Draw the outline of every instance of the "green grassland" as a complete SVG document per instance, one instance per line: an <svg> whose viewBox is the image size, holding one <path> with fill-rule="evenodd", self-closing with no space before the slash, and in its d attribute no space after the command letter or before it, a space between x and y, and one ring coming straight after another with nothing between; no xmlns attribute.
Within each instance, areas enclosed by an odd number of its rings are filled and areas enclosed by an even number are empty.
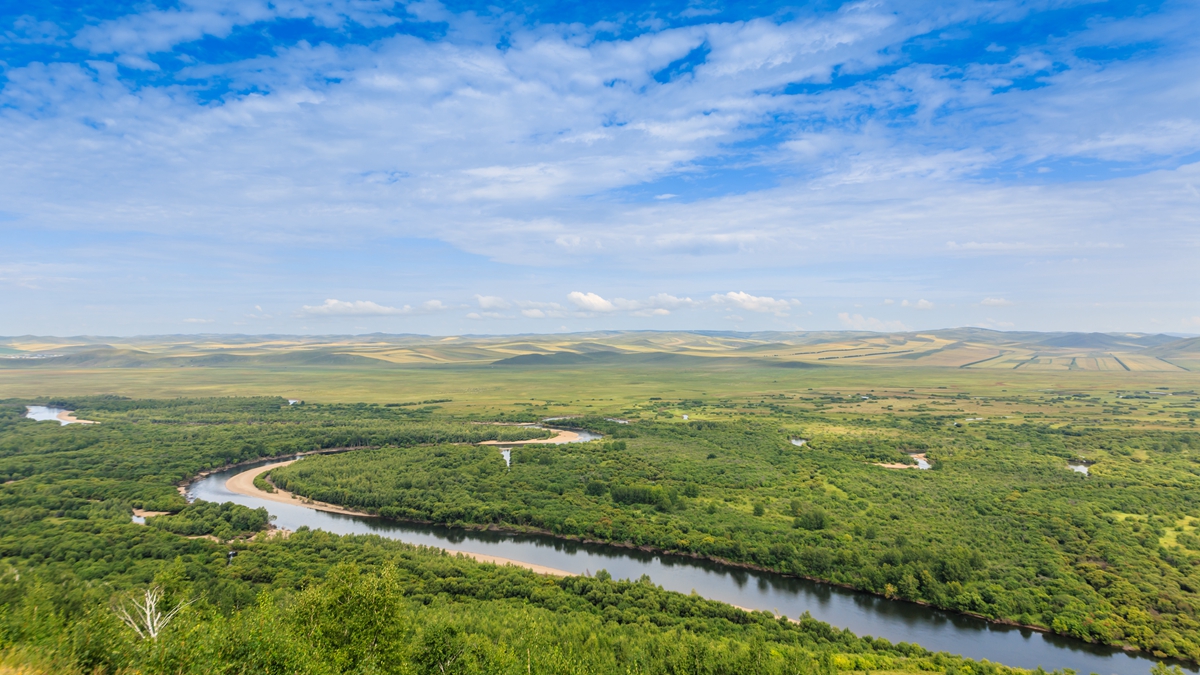
<svg viewBox="0 0 1200 675"><path fill-rule="evenodd" d="M1043 627L1061 633L1200 661L1200 374L1183 368L1148 369L1158 352L1184 365L1189 348L1155 336L771 335L626 334L465 339L371 338L133 340L105 347L84 341L10 340L4 346L22 353L61 353L74 359L0 359L0 599L9 615L54 606L49 624L4 624L0 645L86 669L179 672L187 660L213 668L206 672L291 672L294 654L331 666L313 672L366 672L349 654L358 648L321 635L342 574L392 584L388 574L441 579L437 590L405 592L390 655L367 657L379 672L424 672L435 647L448 640L465 654L461 672L564 672L521 651L547 655L559 643L560 663L578 664L577 672L825 672L882 669L960 671L965 663L853 637L812 637L826 629L810 623L806 636L699 611L650 585L578 588L370 539L301 533L287 540L251 534L265 526L260 516L212 506L186 507L174 486L200 471L253 458L338 446L372 446L354 453L310 458L272 474L273 481L319 499L394 516L470 527L495 526L646 545L844 583L891 596ZM166 644L149 649L113 623L109 601L120 593L158 581L180 597L205 597L184 614L172 656ZM581 416L575 423L607 434L605 442L515 450L510 471L496 452L472 444L546 435L541 431L476 423ZM244 671L213 669L229 632L259 625L260 644L235 642L247 662L276 653L277 665ZM19 419L23 404L63 403L94 425L61 427ZM988 349L1032 355L1016 366L997 368L970 360ZM686 670L686 653L735 655L725 669ZM1149 366L1060 368L1043 363L1068 357ZM876 463L911 463L907 452L925 451L934 470L886 469ZM506 621L530 621L540 632L523 642L505 632ZM581 657L589 639L614 646L603 663ZM129 524L130 508L167 511L147 526ZM446 580L480 574L484 596ZM1088 477L1067 470L1067 460L1089 460Z"/></svg>

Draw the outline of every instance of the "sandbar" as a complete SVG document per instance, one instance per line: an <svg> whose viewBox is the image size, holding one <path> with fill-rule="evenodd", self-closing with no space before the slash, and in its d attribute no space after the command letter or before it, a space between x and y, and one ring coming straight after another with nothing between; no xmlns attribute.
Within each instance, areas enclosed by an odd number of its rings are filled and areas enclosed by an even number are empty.
<svg viewBox="0 0 1200 675"><path fill-rule="evenodd" d="M66 411L64 410L57 415L56 419L65 424L73 423L86 424L98 424L94 421L77 419L74 415L74 411Z"/></svg>
<svg viewBox="0 0 1200 675"><path fill-rule="evenodd" d="M558 430L558 433L553 437L546 439L539 439L512 441L487 441L481 442L477 445L502 446L510 446L534 444L557 444L575 442L579 440L579 433L566 430Z"/></svg>
<svg viewBox="0 0 1200 675"><path fill-rule="evenodd" d="M908 465L910 464L892 463L875 463L875 465L885 468L892 469L916 469L920 468L918 464ZM914 458L926 462L928 461L925 453L909 455Z"/></svg>
<svg viewBox="0 0 1200 675"><path fill-rule="evenodd" d="M268 492L261 490L254 485L254 480L257 476L274 468L288 465L297 460L293 459L265 465L245 471L235 475L226 481L225 487L232 492L244 495L285 504L298 505L318 510L348 515L353 515L367 517L378 517L372 514L335 505L303 499L277 487L275 492Z"/></svg>
<svg viewBox="0 0 1200 675"><path fill-rule="evenodd" d="M261 490L254 485L254 479L259 475L274 468L290 464L297 460L288 460L258 467L239 473L227 480L225 488L235 493L276 502L301 506L312 509L357 516L376 517L375 515L338 506L314 501L303 501L291 493L278 488L272 493ZM510 565L526 569L539 574L562 577L577 575L575 573L530 563L481 553L444 549L449 553L465 556L480 562L501 565Z"/></svg>

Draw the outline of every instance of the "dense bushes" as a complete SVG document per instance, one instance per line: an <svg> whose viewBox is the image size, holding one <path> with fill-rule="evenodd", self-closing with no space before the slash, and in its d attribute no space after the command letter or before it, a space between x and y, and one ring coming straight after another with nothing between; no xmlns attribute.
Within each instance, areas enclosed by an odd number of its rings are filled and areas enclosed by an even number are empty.
<svg viewBox="0 0 1200 675"><path fill-rule="evenodd" d="M289 489L314 498L374 510L385 516L435 522L529 528L732 560L830 580L882 594L1044 627L1088 640L1137 645L1199 659L1200 556L1193 518L1200 516L1200 479L1195 471L1200 448L1194 434L1126 431L1091 432L1080 437L1037 426L979 425L971 430L943 430L923 419L889 423L880 433L900 433L884 447L889 452L915 448L917 428L938 470L888 470L871 464L887 456L854 450L870 446L870 426L862 422L853 442L843 443L825 434L803 449L790 445L784 432L767 421L736 419L729 422L623 425L634 437L622 443L598 442L515 450L510 469L493 450L461 447L389 448L307 459L271 473ZM1068 471L1065 460L1082 455L1098 460L1089 479Z"/></svg>
<svg viewBox="0 0 1200 675"><path fill-rule="evenodd" d="M1200 552L1194 547L1200 508L1200 436L1151 430L1100 430L1076 433L1035 425L980 424L954 429L930 416L855 421L852 444L826 424L803 449L787 443L790 431L771 418L730 415L725 422L616 424L587 418L578 423L623 434L623 440L514 449L510 468L494 448L445 443L544 432L439 419L431 411L413 407L283 405L276 399L147 402L99 399L72 402L101 425L61 427L22 420L17 406L0 406L0 558L28 573L58 574L107 594L169 574L203 596L222 621L269 621L249 610L261 588L302 590L337 561L342 540L299 536L295 542L321 542L320 554L289 542L236 542L220 547L167 532L250 533L262 518L225 505L185 505L174 484L186 477L221 464L340 444L397 443L388 447L306 458L271 474L287 490L392 516L451 524L536 529L733 560L845 583L878 593L1052 628L1066 634L1197 658ZM877 436L889 452L911 449L918 437L938 468L932 471L882 469L864 451ZM146 527L129 524L130 507L179 511ZM642 621L649 610L628 605L602 609L604 620ZM381 549L363 539L346 556L377 561ZM1066 469L1066 460L1081 457L1095 462L1087 479ZM286 594L269 600L282 617L297 599ZM468 643L480 635L447 618L457 628ZM513 597L494 587L480 602ZM61 621L81 631L82 613ZM423 606L436 603L437 593L419 598ZM103 636L100 623L84 632ZM241 551L226 565L229 548Z"/></svg>
<svg viewBox="0 0 1200 675"><path fill-rule="evenodd" d="M203 540L197 549L168 561L139 561L106 577L103 584L81 583L69 568L24 567L0 575L0 650L16 647L55 664L54 672L119 672L128 669L147 674L272 673L327 675L338 673L574 673L771 674L834 675L837 668L930 671L968 670L981 675L1011 675L1007 667L928 652L918 646L860 637L805 617L794 623L763 613L750 613L700 597L667 592L646 581L614 581L605 572L592 577L547 578L510 567L497 567L367 536L340 537L302 529L290 538L244 543L230 565L224 563L223 549ZM152 584L164 590L164 608L191 601L156 641L143 641L119 621L109 607L129 590ZM149 536L164 536L153 529L114 523L114 527Z"/></svg>
<svg viewBox="0 0 1200 675"><path fill-rule="evenodd" d="M177 534L188 536L211 535L223 540L263 530L267 527L270 517L265 508L251 509L247 507L229 502L219 504L197 500L173 515L152 516L146 519L146 525Z"/></svg>

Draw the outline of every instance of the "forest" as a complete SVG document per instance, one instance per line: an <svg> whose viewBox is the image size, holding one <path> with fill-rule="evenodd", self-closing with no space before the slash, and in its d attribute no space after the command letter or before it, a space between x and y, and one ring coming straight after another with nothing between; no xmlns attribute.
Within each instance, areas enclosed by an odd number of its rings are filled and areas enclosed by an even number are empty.
<svg viewBox="0 0 1200 675"><path fill-rule="evenodd" d="M1200 433L1121 430L1079 432L1034 425L978 425L968 429L921 418L898 422L856 422L852 434L816 434L802 448L789 443L789 431L776 420L735 416L729 421L653 422L619 425L596 418L573 422L625 438L618 441L513 448L510 469L493 449L467 446L389 447L309 459L269 472L274 485L309 498L350 506L391 518L468 526L494 525L720 559L848 585L884 595L1049 629L1089 641L1131 645L1181 658L1199 659L1200 555L1193 532L1200 515ZM884 469L877 463L912 463L904 451L922 451L934 462L932 471ZM1068 469L1069 460L1093 461L1088 477Z"/></svg>
<svg viewBox="0 0 1200 675"><path fill-rule="evenodd" d="M851 634L805 617L797 622L663 590L647 580L614 580L605 573L553 579L369 536L338 536L306 530L277 537L264 513L230 504L186 503L176 486L204 471L248 460L354 446L353 452L311 456L269 475L279 488L393 517L471 527L491 525L680 551L856 585L874 592L1047 627L1062 633L1195 659L1198 554L1194 544L1198 439L1195 433L1128 429L1079 432L1025 424L960 427L927 415L898 420L824 421L738 407L689 423L655 417L622 424L595 416L570 422L606 434L602 442L514 447L511 468L484 440L547 438L548 430L491 424L426 406L288 404L273 398L138 400L104 397L54 401L99 424L62 426L23 419L25 401L0 402L0 653L4 659L50 672L395 673L831 673L855 670L988 674L1014 672L1006 667ZM143 638L118 615L155 588L162 608L180 610L156 638ZM934 469L883 469L876 462L909 463L914 450L926 452ZM1074 458L1094 462L1087 478L1065 467ZM133 508L167 513L131 523Z"/></svg>

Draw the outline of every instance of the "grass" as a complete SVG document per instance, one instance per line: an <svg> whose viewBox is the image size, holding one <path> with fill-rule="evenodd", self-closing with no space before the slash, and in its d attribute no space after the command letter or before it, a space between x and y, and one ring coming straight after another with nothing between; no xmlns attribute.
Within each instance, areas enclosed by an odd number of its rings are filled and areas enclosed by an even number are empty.
<svg viewBox="0 0 1200 675"><path fill-rule="evenodd" d="M1195 429L1200 373L1119 371L995 371L952 368L848 366L804 370L713 361L684 368L648 365L629 367L598 365L546 368L509 368L482 366L393 366L384 368L311 367L275 368L186 368L0 369L0 389L6 396L30 400L102 394L149 398L273 395L313 402L409 403L436 399L445 412L480 416L521 410L547 416L597 413L607 415L650 415L681 420L684 414L703 420L703 410L689 410L686 401L700 400L711 406L722 402L740 408L820 410L827 425L857 416L904 415L924 412L957 415L1001 421L1116 427L1134 425L1144 428ZM1182 395L1150 397L1143 392L1165 390ZM839 401L804 400L837 395Z"/></svg>

